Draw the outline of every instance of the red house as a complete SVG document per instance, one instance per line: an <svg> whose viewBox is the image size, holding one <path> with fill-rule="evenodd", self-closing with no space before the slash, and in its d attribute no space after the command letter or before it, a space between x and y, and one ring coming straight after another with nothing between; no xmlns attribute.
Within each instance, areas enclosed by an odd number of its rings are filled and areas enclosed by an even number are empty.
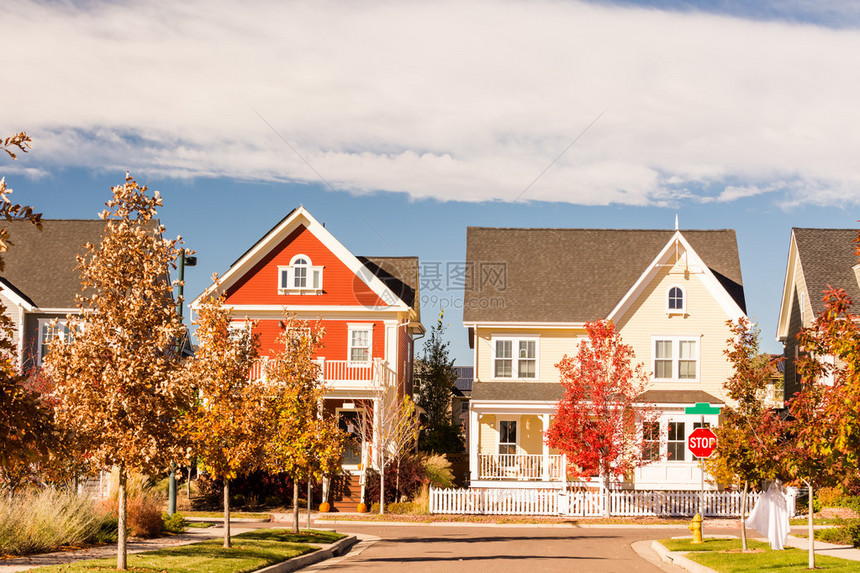
<svg viewBox="0 0 860 573"><path fill-rule="evenodd" d="M321 374L327 386L325 412L339 417L345 430L356 430L360 425L361 405L379 401L379 389L384 388L387 397L412 394L413 342L415 335L425 332L420 320L418 289L418 257L356 257L302 206L290 213L237 260L222 277L193 301L191 306L194 310L210 294L223 293L236 323L255 319L261 338L262 362L271 354L283 325L284 310L301 319L319 321L325 329L324 344L315 357L321 366ZM373 439L358 441L355 448L345 454L344 469L356 471L361 463L374 464ZM263 377L263 368L257 368L253 376Z"/></svg>

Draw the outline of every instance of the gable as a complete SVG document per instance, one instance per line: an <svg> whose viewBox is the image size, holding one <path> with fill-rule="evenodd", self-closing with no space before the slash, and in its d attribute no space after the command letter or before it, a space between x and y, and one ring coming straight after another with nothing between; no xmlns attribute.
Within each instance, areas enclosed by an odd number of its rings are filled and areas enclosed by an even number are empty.
<svg viewBox="0 0 860 573"><path fill-rule="evenodd" d="M347 305L386 306L385 302L312 233L306 225L301 224L285 238L275 245L255 264L235 281L225 292L227 305ZM299 254L306 256L314 266L323 266L322 294L278 294L279 268L289 266L292 259Z"/></svg>

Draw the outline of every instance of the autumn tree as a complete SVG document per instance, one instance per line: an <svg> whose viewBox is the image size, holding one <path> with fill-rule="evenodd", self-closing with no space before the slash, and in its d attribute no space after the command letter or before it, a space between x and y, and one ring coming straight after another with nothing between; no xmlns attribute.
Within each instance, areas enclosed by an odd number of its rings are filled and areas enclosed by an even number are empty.
<svg viewBox="0 0 860 573"><path fill-rule="evenodd" d="M223 297L210 297L203 302L198 313L196 334L199 346L195 356L184 362L183 369L189 383L197 389L198 395L194 406L183 418L185 433L189 436L196 455L200 457L205 468L212 476L223 479L224 535L224 548L230 548L230 517L229 488L230 480L261 465L265 436L265 398L263 385L250 379L251 369L258 358L259 336L253 332L254 323L245 323L242 328L231 329L230 310L223 305Z"/></svg>
<svg viewBox="0 0 860 573"><path fill-rule="evenodd" d="M126 477L133 471L151 474L161 471L174 459L185 457L187 450L179 441L179 415L190 406L191 391L186 378L178 375L180 360L179 343L186 332L175 309L169 272L179 253L177 246L180 240L163 238L164 229L155 218L162 201L157 191L151 194L127 175L124 184L112 188L113 195L100 215L107 222L101 244L85 244L85 255L77 257L84 294L78 296L79 313L67 317L74 339L67 343L60 337L53 338L46 364L56 383L57 417L62 425L72 428L87 447L96 466L105 470L116 465L119 473L118 542L117 569L126 569Z"/></svg>
<svg viewBox="0 0 860 573"><path fill-rule="evenodd" d="M732 336L728 340L724 354L733 368L731 377L723 384L727 395L736 405L722 409L721 424L714 430L718 438L716 454L709 465L723 466L743 487L741 510L741 527L743 550L747 549L745 522L749 485L784 476L780 458L785 453L784 424L780 416L768 407L766 396L772 370L776 362L759 351L759 329L743 316L738 322L727 321Z"/></svg>
<svg viewBox="0 0 860 573"><path fill-rule="evenodd" d="M458 425L453 423L451 409L452 388L457 378L453 359L449 358L449 342L445 338L444 311L441 311L435 326L431 327L429 336L425 342L421 359L416 364L417 395L415 402L424 411L425 423L419 439L420 448L424 451L439 453L458 453L464 451L463 438Z"/></svg>
<svg viewBox="0 0 860 573"><path fill-rule="evenodd" d="M22 383L24 379L18 367L17 350L14 340L15 327L4 305L0 302L0 411L3 415L0 419L0 483L10 484L16 480L12 476L20 473L20 469L38 460L44 460L58 443L53 432L49 410L42 401L39 394L25 387ZM4 178L0 178L0 218L8 221L25 220L41 229L41 214L34 212L32 207L13 203L9 197L13 190L7 186ZM30 149L31 139L26 133L22 132L0 140L0 149L15 161L18 152L25 153ZM12 244L8 230L0 226L0 273L4 268L3 255Z"/></svg>
<svg viewBox="0 0 860 573"><path fill-rule="evenodd" d="M346 435L340 430L335 417L323 417L323 401L326 388L320 376L320 367L312 357L321 346L324 330L319 324L285 316L285 328L276 340L277 350L266 363L265 372L269 392L266 417L268 421L266 455L269 470L288 474L293 480L293 531L299 532L299 480L319 479L334 472L340 464Z"/></svg>
<svg viewBox="0 0 860 573"><path fill-rule="evenodd" d="M647 455L642 428L657 419L657 413L653 406L637 401L647 387L648 379L641 363L634 363L635 357L631 347L623 343L612 322L596 321L585 324L588 338L580 343L576 356L566 356L556 365L560 372L563 394L546 434L547 445L558 449L567 455L569 473L581 478L599 475L604 479L604 516L609 516L609 494L610 482L651 461Z"/></svg>
<svg viewBox="0 0 860 573"><path fill-rule="evenodd" d="M831 289L824 293L824 307L811 326L798 334L798 344L803 354L797 360L798 372L802 378L801 389L790 402L789 408L791 416L790 435L793 446L788 461L788 468L792 475L806 483L809 490L809 506L808 529L811 540L813 531L813 498L815 489L839 482L848 476L855 477L858 473L860 438L860 412L857 405L860 398L860 327L857 315L851 312L852 301L843 289ZM814 547L810 542L809 567L814 568Z"/></svg>

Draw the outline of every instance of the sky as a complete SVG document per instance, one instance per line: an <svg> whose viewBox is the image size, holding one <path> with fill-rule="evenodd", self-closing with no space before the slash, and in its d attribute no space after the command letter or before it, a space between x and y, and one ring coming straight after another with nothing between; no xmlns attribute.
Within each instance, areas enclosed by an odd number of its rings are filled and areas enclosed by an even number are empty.
<svg viewBox="0 0 860 573"><path fill-rule="evenodd" d="M731 228L737 230L748 312L761 326L764 350L781 352L775 333L791 227L857 227L860 179L856 166L860 140L860 4L833 0L735 1L422 1L352 0L232 2L221 0L107 2L96 0L74 2L17 0L4 6L0 27L5 47L0 94L0 135L26 130L34 140L32 151L13 162L0 157L0 173L14 190L13 200L35 206L47 218L95 218L126 171L165 196L160 216L170 236L180 235L198 255L199 266L187 270L186 294L193 298L294 207L302 204L357 256L419 256L424 270L464 260L466 226L628 228L673 229L676 214L682 229ZM422 291L422 320L429 328L442 307L457 364L471 363L460 306L461 291L443 286Z"/></svg>

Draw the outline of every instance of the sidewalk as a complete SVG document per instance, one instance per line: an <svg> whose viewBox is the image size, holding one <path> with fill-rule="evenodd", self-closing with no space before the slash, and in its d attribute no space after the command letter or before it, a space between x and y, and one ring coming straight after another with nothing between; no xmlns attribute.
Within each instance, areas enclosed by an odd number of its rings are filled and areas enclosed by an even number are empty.
<svg viewBox="0 0 860 573"><path fill-rule="evenodd" d="M819 541L815 541L814 548L816 555L825 555L855 561L860 561L860 549L849 546L827 543ZM807 551L809 547L809 540L806 538L801 538L789 535L786 545ZM762 540L767 541L763 537Z"/></svg>
<svg viewBox="0 0 860 573"><path fill-rule="evenodd" d="M0 573L16 573L40 566L66 564L82 560L115 557L117 550L116 544L83 549L33 555L9 559L0 559ZM191 529L185 533L148 540L137 540L128 542L128 554L137 553L184 545L221 537L223 539L224 531L223 526L216 526L204 529ZM250 524L236 523L231 520L231 535L258 529L256 525Z"/></svg>

